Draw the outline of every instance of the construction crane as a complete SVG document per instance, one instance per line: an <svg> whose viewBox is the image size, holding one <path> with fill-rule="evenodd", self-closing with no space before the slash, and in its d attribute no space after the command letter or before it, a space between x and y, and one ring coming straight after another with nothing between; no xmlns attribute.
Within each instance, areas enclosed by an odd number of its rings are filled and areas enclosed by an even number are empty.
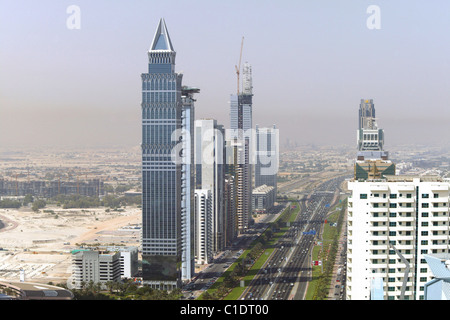
<svg viewBox="0 0 450 320"><path fill-rule="evenodd" d="M243 47L244 41L244 37L242 37L241 48L240 53L239 66L235 66L236 70L237 78L237 93L239 96L239 92L240 76L241 63Z"/></svg>

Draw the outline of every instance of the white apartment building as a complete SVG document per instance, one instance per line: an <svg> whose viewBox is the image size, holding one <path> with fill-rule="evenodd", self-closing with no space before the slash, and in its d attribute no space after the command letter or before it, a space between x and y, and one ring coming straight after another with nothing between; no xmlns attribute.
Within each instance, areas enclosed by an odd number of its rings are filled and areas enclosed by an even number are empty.
<svg viewBox="0 0 450 320"><path fill-rule="evenodd" d="M213 235L211 222L213 213L212 208L212 197L210 189L197 189L195 192L195 218L196 216L195 225L195 255L197 264L207 264L211 262L213 257Z"/></svg>
<svg viewBox="0 0 450 320"><path fill-rule="evenodd" d="M225 226L224 215L224 204L223 200L224 184L224 130L223 125L218 124L216 119L201 119L195 120L194 161L196 165L195 180L196 189L207 189L211 191L212 207L212 216L210 221L213 234L212 243L214 252L218 252L224 250L225 245L224 224Z"/></svg>
<svg viewBox="0 0 450 320"><path fill-rule="evenodd" d="M114 252L119 252L120 256L120 273L122 278L131 278L135 277L138 273L138 247L132 246L107 246L98 248L105 251Z"/></svg>
<svg viewBox="0 0 450 320"><path fill-rule="evenodd" d="M430 280L432 275L424 256L428 254L440 254L449 252L449 218L450 182L436 176L386 176L384 180L352 181L348 182L348 188L352 193L348 200L348 223L346 300L372 300L376 299L391 300L424 300L424 285Z"/></svg>
<svg viewBox="0 0 450 320"><path fill-rule="evenodd" d="M119 282L121 277L120 262L120 252L103 252L92 250L75 250L72 254L72 275L67 284L69 288L81 289L83 286L91 281L94 283L100 283L104 287L107 282L112 281Z"/></svg>

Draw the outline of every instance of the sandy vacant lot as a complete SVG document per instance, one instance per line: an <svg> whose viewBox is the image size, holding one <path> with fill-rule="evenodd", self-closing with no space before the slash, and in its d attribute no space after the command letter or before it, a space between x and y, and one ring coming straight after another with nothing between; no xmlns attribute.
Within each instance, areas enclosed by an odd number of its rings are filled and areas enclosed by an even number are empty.
<svg viewBox="0 0 450 320"><path fill-rule="evenodd" d="M78 244L84 243L88 244L97 243L104 244L139 245L140 231L137 229L127 229L127 226L135 226L141 224L141 209L133 207L126 208L124 212L106 212L105 208L87 209L62 209L58 207L45 208L46 212L35 213L29 207L17 210L11 209L0 209L0 219L4 225L0 232L0 256L0 279L19 280L20 269L25 270L26 280L46 283L50 281L57 282L64 282L71 274L71 250L79 247Z"/></svg>

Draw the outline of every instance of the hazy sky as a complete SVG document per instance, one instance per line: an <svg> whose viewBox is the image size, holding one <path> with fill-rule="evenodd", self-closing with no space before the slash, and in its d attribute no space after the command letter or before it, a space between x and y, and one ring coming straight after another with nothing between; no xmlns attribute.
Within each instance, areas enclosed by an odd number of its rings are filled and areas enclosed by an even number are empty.
<svg viewBox="0 0 450 320"><path fill-rule="evenodd" d="M387 145L416 142L446 143L450 133L450 63L450 1L374 1L228 0L171 0L88 0L0 0L0 145L13 146L47 145L54 146L139 145L141 141L141 91L140 74L147 72L147 53L160 18L165 19L177 55L175 71L184 73L183 84L201 88L201 93L197 95L196 118L215 118L229 128L229 96L236 92L235 66L238 62L242 35L245 37L243 59L252 65L254 93L253 121L261 126L278 125L282 144L288 139L300 143L356 145L357 118L360 99L374 99L379 126L385 130ZM66 9L73 4L80 8L80 29L68 29L67 21L71 16ZM379 17L366 10L371 4L379 7ZM367 20L379 23L379 29L368 29Z"/></svg>

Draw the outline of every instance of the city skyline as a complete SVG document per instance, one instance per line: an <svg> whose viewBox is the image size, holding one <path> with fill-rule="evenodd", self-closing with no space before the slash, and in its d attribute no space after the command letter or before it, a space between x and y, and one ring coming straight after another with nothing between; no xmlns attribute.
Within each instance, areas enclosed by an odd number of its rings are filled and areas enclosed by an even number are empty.
<svg viewBox="0 0 450 320"><path fill-rule="evenodd" d="M356 114L360 99L373 99L381 127L385 130L387 146L408 143L446 144L450 111L443 105L448 99L449 48L446 32L450 23L445 13L450 4L440 1L432 4L415 1L398 1L394 4L384 1L335 4L331 2L252 1L219 3L196 0L187 4L180 1L117 3L98 1L94 4L87 1L61 2L3 1L0 5L0 41L7 45L0 47L0 146L83 146L140 145L139 112L135 107L140 101L139 74L144 67L141 56L148 50L149 34L153 34L153 23L163 17L171 27L175 51L184 52L177 60L177 70L183 73L185 82L202 90L196 101L196 118L213 118L228 126L230 94L236 94L236 76L234 68L238 61L241 39L244 35L243 63L247 60L253 67L255 123L265 128L276 124L280 131L280 144L285 144L286 140L300 144L345 144L356 147L353 135L359 124ZM380 10L381 29L370 29L367 24L372 14L367 12L370 5L376 5ZM67 25L72 14L68 9L72 4L80 8L80 29L70 30Z"/></svg>

